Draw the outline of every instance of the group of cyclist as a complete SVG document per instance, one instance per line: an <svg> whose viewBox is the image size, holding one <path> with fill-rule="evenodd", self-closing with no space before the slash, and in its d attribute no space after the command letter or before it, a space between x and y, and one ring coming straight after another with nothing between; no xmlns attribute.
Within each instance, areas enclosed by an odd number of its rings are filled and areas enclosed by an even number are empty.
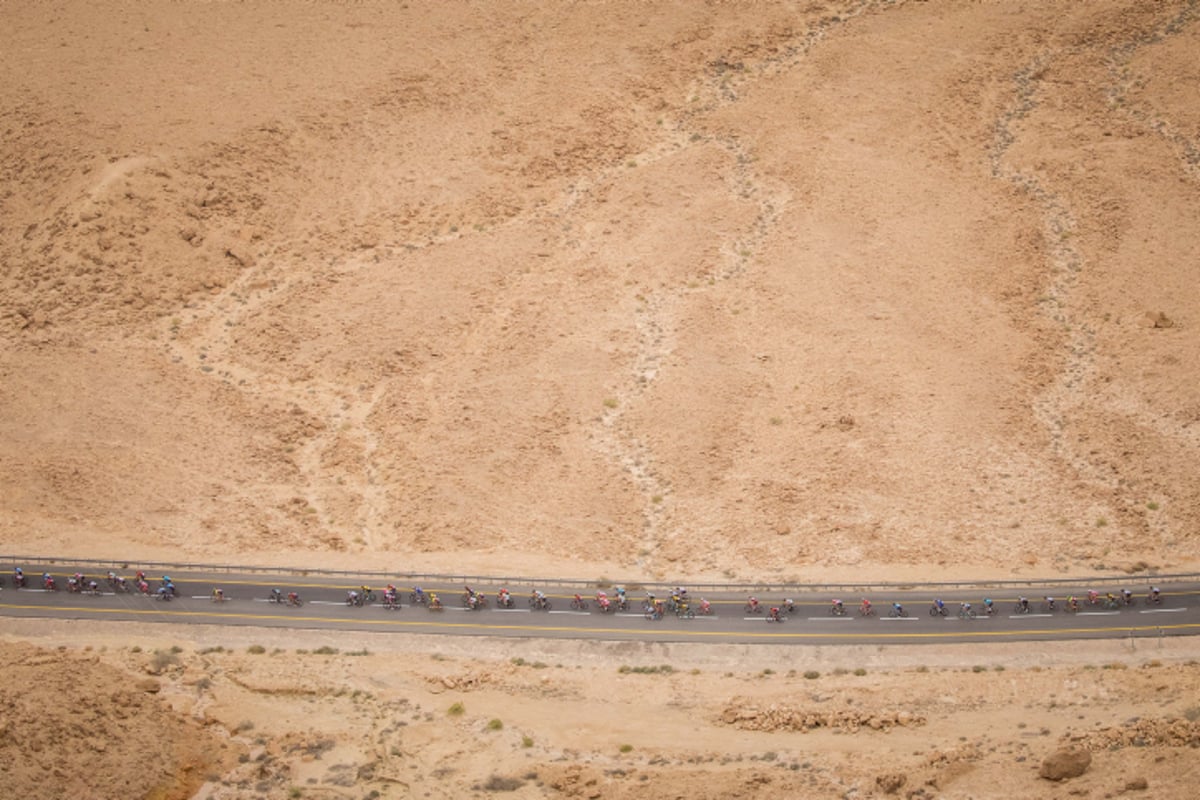
<svg viewBox="0 0 1200 800"><path fill-rule="evenodd" d="M675 586L664 600L648 591L642 605L642 611L648 619L660 619L670 613L682 618L713 614L710 602L702 597L694 604L685 587ZM1068 612L1078 612L1084 604L1112 609L1135 604L1134 593L1126 587L1115 594L1111 591L1102 596L1095 590L1089 590L1083 599L1069 594L1061 607ZM744 609L748 614L765 614L765 620L780 622L795 611L795 602L787 597L777 605L767 606L754 596L749 596ZM115 593L138 592L149 596L153 592L144 571L137 570L132 582L110 570L106 577L107 586ZM593 599L602 613L628 610L630 605L624 586L614 586L612 597L604 590L597 591ZM68 592L101 594L99 582L77 572L67 578ZM436 592L427 592L416 585L409 595L410 602L436 612L444 608ZM367 585L347 591L346 605L360 607L375 601L375 594ZM466 585L461 604L468 610L488 608L488 598ZM159 599L169 600L177 596L178 590L169 575L164 574L152 594ZM276 587L271 592L268 601L295 607L302 605L299 594L292 590L285 595ZM551 600L542 590L534 589L527 600L531 610L551 610ZM400 609L400 593L394 584L389 584L382 593L383 607L391 609ZM514 609L515 601L508 588L501 587L496 595L496 607L503 609ZM933 616L949 616L949 607L942 598L935 598L928 612ZM849 612L842 599L832 598L828 612L834 616L844 616ZM1058 611L1059 605L1055 597L1047 595L1041 599L1040 609L1043 613ZM875 608L868 598L862 598L857 613L864 618L875 615ZM1148 605L1162 604L1162 594L1158 586L1151 586L1145 600ZM15 567L13 577L15 589L27 588L27 580L22 567ZM959 601L959 617L974 617L977 612L970 601ZM1014 608L1015 613L1030 613L1034 609L1027 597L1020 596ZM57 592L56 579L47 572L41 575L42 589ZM998 610L992 597L984 597L981 612L991 617ZM576 592L571 604L573 609L587 611L590 602ZM893 617L907 617L908 613L901 602L893 602L888 612ZM228 599L221 588L214 586L211 595L212 602L223 602Z"/></svg>

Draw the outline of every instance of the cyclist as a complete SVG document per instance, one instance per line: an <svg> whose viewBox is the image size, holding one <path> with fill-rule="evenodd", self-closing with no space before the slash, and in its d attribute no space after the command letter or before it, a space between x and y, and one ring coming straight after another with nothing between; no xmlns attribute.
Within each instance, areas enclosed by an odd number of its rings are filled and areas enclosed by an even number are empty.
<svg viewBox="0 0 1200 800"><path fill-rule="evenodd" d="M832 601L831 612L836 615L842 615L845 613L844 604L840 599L834 598Z"/></svg>
<svg viewBox="0 0 1200 800"><path fill-rule="evenodd" d="M223 590L219 588L214 587L212 591L211 598L212 602L224 602L224 597Z"/></svg>
<svg viewBox="0 0 1200 800"><path fill-rule="evenodd" d="M945 614L945 606L944 601L940 598L935 598L934 605L938 613Z"/></svg>
<svg viewBox="0 0 1200 800"><path fill-rule="evenodd" d="M1098 604L1099 600L1099 596L1097 591L1093 589L1087 592L1087 600L1088 604L1093 605Z"/></svg>
<svg viewBox="0 0 1200 800"><path fill-rule="evenodd" d="M904 616L904 610L902 604L899 602L893 602L892 609L894 614L898 616Z"/></svg>
<svg viewBox="0 0 1200 800"><path fill-rule="evenodd" d="M790 598L785 598L783 602L783 607L786 613L795 613L795 606L793 600Z"/></svg>
<svg viewBox="0 0 1200 800"><path fill-rule="evenodd" d="M43 583L43 588L52 591L56 589L54 578L48 573L43 573L42 579Z"/></svg>
<svg viewBox="0 0 1200 800"><path fill-rule="evenodd" d="M1055 603L1055 599L1051 596L1044 596L1044 602L1046 606L1048 611L1054 611L1056 607Z"/></svg>
<svg viewBox="0 0 1200 800"><path fill-rule="evenodd" d="M88 584L88 590L90 594L95 595L99 595L100 593L97 581L91 580Z"/></svg>
<svg viewBox="0 0 1200 800"><path fill-rule="evenodd" d="M272 588L271 593L270 600L276 603L281 603L283 598L281 590L277 588Z"/></svg>
<svg viewBox="0 0 1200 800"><path fill-rule="evenodd" d="M293 591L288 593L287 597L289 605L294 606L300 606L300 599L297 592Z"/></svg>
<svg viewBox="0 0 1200 800"><path fill-rule="evenodd" d="M511 607L513 603L509 590L505 587L501 587L497 595L497 602L498 606L504 608Z"/></svg>
<svg viewBox="0 0 1200 800"><path fill-rule="evenodd" d="M360 595L357 590L349 590L347 596L347 604L353 606L357 606L361 605Z"/></svg>
<svg viewBox="0 0 1200 800"><path fill-rule="evenodd" d="M420 604L424 604L426 600L425 594L421 586L415 586L412 593L414 602Z"/></svg>
<svg viewBox="0 0 1200 800"><path fill-rule="evenodd" d="M960 605L960 616L967 616L971 611L971 603L966 601L962 601Z"/></svg>
<svg viewBox="0 0 1200 800"><path fill-rule="evenodd" d="M442 606L441 602L436 592L430 592L429 596L428 605L429 609L440 609Z"/></svg>
<svg viewBox="0 0 1200 800"><path fill-rule="evenodd" d="M759 600L754 596L750 596L748 600L748 605L752 612L759 608Z"/></svg>
<svg viewBox="0 0 1200 800"><path fill-rule="evenodd" d="M1077 598L1073 594L1067 598L1067 607L1069 611L1076 612L1079 610L1079 606Z"/></svg>
<svg viewBox="0 0 1200 800"><path fill-rule="evenodd" d="M869 616L872 612L872 605L868 598L863 598L861 604L860 609L860 613L864 616Z"/></svg>
<svg viewBox="0 0 1200 800"><path fill-rule="evenodd" d="M781 613L779 607L770 607L768 619L775 621L781 621Z"/></svg>
<svg viewBox="0 0 1200 800"><path fill-rule="evenodd" d="M606 592L602 591L597 591L596 596L596 600L598 605L602 611L608 611L610 606L610 602Z"/></svg>
<svg viewBox="0 0 1200 800"><path fill-rule="evenodd" d="M1153 585L1150 590L1150 598L1151 602L1156 603L1160 602L1161 598L1159 588Z"/></svg>
<svg viewBox="0 0 1200 800"><path fill-rule="evenodd" d="M989 615L993 614L995 612L994 605L994 601L990 597L984 599L985 612Z"/></svg>
<svg viewBox="0 0 1200 800"><path fill-rule="evenodd" d="M25 584L25 577L21 567L16 567L14 571L14 585L16 589L24 588Z"/></svg>
<svg viewBox="0 0 1200 800"><path fill-rule="evenodd" d="M711 612L711 607L709 601L701 597L700 606L700 613L704 615L709 615Z"/></svg>
<svg viewBox="0 0 1200 800"><path fill-rule="evenodd" d="M1106 593L1106 598L1107 604L1115 606L1120 604L1115 595L1110 591Z"/></svg>
<svg viewBox="0 0 1200 800"><path fill-rule="evenodd" d="M1122 597L1125 605L1133 605L1133 596L1132 591L1124 587L1121 591Z"/></svg>

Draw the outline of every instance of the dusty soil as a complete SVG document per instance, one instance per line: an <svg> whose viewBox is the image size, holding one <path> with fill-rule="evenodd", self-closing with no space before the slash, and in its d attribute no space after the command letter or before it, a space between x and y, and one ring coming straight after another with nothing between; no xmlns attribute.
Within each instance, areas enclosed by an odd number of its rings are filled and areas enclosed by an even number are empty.
<svg viewBox="0 0 1200 800"><path fill-rule="evenodd" d="M1056 574L1143 568L1196 569L1200 548L1200 295L1195 288L1200 236L1200 5L1194 2L985 3L845 0L763 3L141 2L0 3L0 547L4 552L638 579ZM1129 653L1120 644L971 651L649 647L373 638L67 625L5 623L0 658L0 777L30 797L146 797L668 797L1194 797L1200 675L1190 641ZM1092 753L1088 771L1059 785L1037 776L1060 745Z"/></svg>
<svg viewBox="0 0 1200 800"><path fill-rule="evenodd" d="M0 538L7 550L100 555L640 576L929 574L943 565L988 574L1196 566L1200 492L1200 294L1195 291L1200 165L1200 24L1196 4L1098 0L1084 4L906 2L686 3L118 3L5 3L0 14Z"/></svg>
<svg viewBox="0 0 1200 800"><path fill-rule="evenodd" d="M208 760L187 774L203 781L188 788L199 798L525 797L532 798L925 797L929 798L1192 797L1200 772L1200 668L1194 639L1078 645L890 648L715 647L411 637L238 629L16 621L0 642L0 657L18 666L19 683L0 691L5 704L16 692L27 708L57 708L69 691L72 706L109 720L110 697L140 696L155 712L138 711L138 732L157 741L187 742ZM56 756L63 775L149 774L158 752L127 755L131 742L90 736L85 741L108 740L108 748L74 747ZM11 748L33 733L69 737L75 723L54 714L40 726L33 712L9 723L0 747ZM1044 760L1064 747L1087 751L1092 759L1084 774L1057 783L1038 776ZM67 665L79 688L27 678L25 670L50 659ZM149 679L160 692L141 696L133 689ZM33 780L8 757L12 777ZM151 797L191 796L162 789Z"/></svg>

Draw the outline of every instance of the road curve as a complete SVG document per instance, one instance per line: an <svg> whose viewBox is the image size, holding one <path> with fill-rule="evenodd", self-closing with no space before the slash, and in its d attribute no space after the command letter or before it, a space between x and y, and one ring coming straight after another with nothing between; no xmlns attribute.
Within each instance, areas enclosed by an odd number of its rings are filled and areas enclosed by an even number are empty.
<svg viewBox="0 0 1200 800"><path fill-rule="evenodd" d="M930 594L897 590L871 599L880 616L861 617L858 612L859 597L845 597L846 615L831 615L831 597L805 593L792 596L796 609L780 624L768 624L763 615L745 612L746 596L709 595L712 613L685 620L669 615L653 622L640 613L642 595L631 594L629 612L599 613L594 597L587 597L587 611L570 608L575 590L546 584L538 587L552 599L551 611L532 611L527 605L532 586L508 586L516 601L515 609L495 609L496 585L472 586L489 597L489 608L469 611L462 606L463 586L423 586L439 594L445 606L439 613L409 602L410 586L401 586L401 608L388 610L379 601L354 608L345 603L347 592L365 583L339 578L251 573L172 572L179 596L169 603L136 593L113 593L102 575L84 573L101 585L100 595L63 592L72 568L25 565L28 588L16 590L10 573L0 591L0 613L9 617L114 620L136 623L203 624L342 630L351 641L356 631L482 636L560 638L674 642L835 644L899 644L1158 637L1200 634L1200 583L1164 585L1161 605L1145 603L1146 587L1129 586L1135 593L1135 605L1112 609L1084 604L1076 614L1060 610L1067 595L1085 598L1088 587L1021 590L1031 599L1032 613L1015 613L1016 594L1010 591L993 594L996 614L961 620L956 613L964 600L976 610L982 609L983 590L946 592L947 616L930 616ZM305 605L295 608L266 601L272 588L298 592ZM40 589L43 570L56 576L60 591ZM1053 591L1059 609L1048 613L1040 610L1041 598ZM909 616L887 616L892 602L901 602ZM210 598L213 587L221 587L227 601L215 604ZM784 598L762 596L764 606L780 605Z"/></svg>

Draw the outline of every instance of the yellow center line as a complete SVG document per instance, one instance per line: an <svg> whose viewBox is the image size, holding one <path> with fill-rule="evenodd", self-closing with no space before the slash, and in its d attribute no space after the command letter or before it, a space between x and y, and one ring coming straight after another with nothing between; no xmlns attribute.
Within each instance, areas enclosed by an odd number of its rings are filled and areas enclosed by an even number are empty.
<svg viewBox="0 0 1200 800"><path fill-rule="evenodd" d="M15 609L37 611L65 611L104 615L150 615L158 617L183 617L325 623L353 622L362 625L397 628L450 628L486 631L570 632L574 633L658 636L659 628L634 629L502 624L462 623L437 620L421 621L393 619L360 619L350 620L322 617L234 613L228 612L146 609L103 609L84 607L35 606L8 604L0 604L0 609ZM803 639L942 639L963 637L978 638L992 638L1040 635L1115 633L1126 635L1132 631L1159 631L1200 629L1200 622L1164 625L1047 629L1027 629L1007 631L969 631L926 633L904 633L770 632L669 629L669 635L702 638ZM351 633L354 629L336 629Z"/></svg>

